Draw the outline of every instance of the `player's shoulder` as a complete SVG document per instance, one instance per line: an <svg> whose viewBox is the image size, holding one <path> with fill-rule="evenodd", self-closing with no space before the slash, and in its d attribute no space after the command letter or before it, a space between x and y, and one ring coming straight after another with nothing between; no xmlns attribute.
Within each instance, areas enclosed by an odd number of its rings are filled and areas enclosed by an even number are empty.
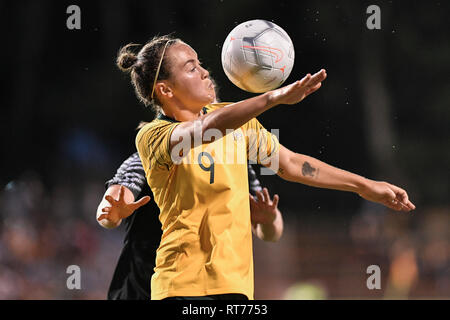
<svg viewBox="0 0 450 320"><path fill-rule="evenodd" d="M162 129L167 127L171 125L171 121L164 119L159 118L155 118L154 120L146 124L141 127L137 134L136 141L139 141L143 136L148 135L153 135L158 132Z"/></svg>
<svg viewBox="0 0 450 320"><path fill-rule="evenodd" d="M143 132L154 129L159 127L166 126L171 124L171 121L164 119L160 117L158 117L156 118L150 122L149 122L142 126L142 128L138 131L141 132L141 131Z"/></svg>

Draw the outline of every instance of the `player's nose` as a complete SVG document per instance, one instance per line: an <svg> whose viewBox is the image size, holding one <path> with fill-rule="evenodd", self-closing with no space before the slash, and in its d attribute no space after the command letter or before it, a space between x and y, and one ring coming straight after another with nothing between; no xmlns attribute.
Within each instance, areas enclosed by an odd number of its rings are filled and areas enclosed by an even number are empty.
<svg viewBox="0 0 450 320"><path fill-rule="evenodd" d="M202 74L202 79L209 78L210 74L209 75L209 71L202 67L201 66Z"/></svg>

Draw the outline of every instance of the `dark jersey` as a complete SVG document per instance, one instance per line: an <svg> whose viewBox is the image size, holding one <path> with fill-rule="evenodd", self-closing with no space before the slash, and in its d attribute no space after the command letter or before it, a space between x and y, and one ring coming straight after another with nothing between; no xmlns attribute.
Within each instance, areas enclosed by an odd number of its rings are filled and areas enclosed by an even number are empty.
<svg viewBox="0 0 450 320"><path fill-rule="evenodd" d="M151 295L151 290L150 285L155 265L156 251L159 246L162 234L161 227L158 217L159 213L159 209L152 199L149 203L139 208L130 216L122 221L125 225L125 233L124 246L122 250L108 291L107 298L113 300L149 300ZM138 153L136 152L123 162L112 179L106 182L105 187L108 188L112 185L122 185L128 188L133 194L136 200L147 195L152 196L152 193L146 181L145 174ZM261 186L256 174L251 165L248 165L249 190L254 196L256 191L261 191Z"/></svg>

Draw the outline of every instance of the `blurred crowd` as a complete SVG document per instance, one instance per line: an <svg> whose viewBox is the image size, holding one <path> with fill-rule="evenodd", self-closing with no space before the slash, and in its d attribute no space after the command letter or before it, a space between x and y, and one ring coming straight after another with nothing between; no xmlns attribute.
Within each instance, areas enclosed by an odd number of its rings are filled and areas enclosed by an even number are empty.
<svg viewBox="0 0 450 320"><path fill-rule="evenodd" d="M365 201L359 213L350 217L345 215L339 217L339 211L326 214L300 214L299 218L286 225L285 235L279 243L270 246L256 242L255 265L260 264L259 277L264 280L256 283L259 298L268 299L450 299L450 208L419 208L409 214L397 213ZM370 266L379 267L380 289L369 289L368 282L372 283L374 273L370 270ZM272 261L269 266L264 266L268 255ZM299 213L289 212L292 217Z"/></svg>
<svg viewBox="0 0 450 320"><path fill-rule="evenodd" d="M105 299L107 290L114 266L121 248L122 235L121 228L110 233L101 228L95 220L95 211L104 191L102 181L97 184L89 183L82 185L61 184L54 186L51 191L46 189L38 175L28 172L18 179L7 184L0 195L0 239L0 299ZM81 289L69 290L66 283L70 274L66 269L71 265L78 265L81 271Z"/></svg>
<svg viewBox="0 0 450 320"><path fill-rule="evenodd" d="M450 233L449 208L418 208L415 212L407 214L394 213L366 202L357 215L341 215L337 212L314 214L284 210L285 224L285 233L278 243L266 243L254 240L255 272L255 299L345 299L356 298L379 299L450 298L450 254L449 237ZM105 299L109 283L120 252L123 239L122 226L115 230L103 230L95 220L95 212L104 190L103 181L88 181L83 184L73 184L61 183L47 189L37 173L27 172L4 187L0 195L0 299ZM369 290L365 284L369 275L366 270L369 265L378 265L381 271L381 289ZM66 269L71 265L78 265L81 271L81 289L68 289L66 283L69 276Z"/></svg>

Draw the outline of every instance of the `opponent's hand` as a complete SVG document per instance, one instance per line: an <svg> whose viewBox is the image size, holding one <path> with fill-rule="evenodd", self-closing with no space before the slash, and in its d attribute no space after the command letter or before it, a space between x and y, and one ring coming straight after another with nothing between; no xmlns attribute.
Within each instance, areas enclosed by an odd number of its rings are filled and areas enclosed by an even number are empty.
<svg viewBox="0 0 450 320"><path fill-rule="evenodd" d="M277 215L277 208L279 200L279 196L274 194L273 201L271 199L267 188L264 188L262 194L260 191L256 191L256 194L258 201L249 193L250 200L251 220L252 224L272 224L275 219Z"/></svg>
<svg viewBox="0 0 450 320"><path fill-rule="evenodd" d="M298 103L306 97L312 93L318 90L321 86L322 81L326 79L327 75L325 70L321 69L320 71L313 75L308 73L304 78L284 87L275 90L269 91L269 99L270 103L274 105L281 104L289 104L289 105Z"/></svg>
<svg viewBox="0 0 450 320"><path fill-rule="evenodd" d="M105 196L105 199L109 202L111 206L105 206L102 210L104 213L99 216L97 220L100 221L104 219L109 221L114 224L116 224L122 219L126 218L132 214L136 210L140 207L146 204L150 201L150 196L145 196L137 201L129 203L125 202L124 197L124 188L125 187L121 186L119 192L118 198L116 201L112 196L108 195Z"/></svg>
<svg viewBox="0 0 450 320"><path fill-rule="evenodd" d="M364 199L382 204L394 210L408 212L415 209L415 205L410 201L406 192L406 191L396 186L386 182L370 181L369 186L358 194Z"/></svg>

